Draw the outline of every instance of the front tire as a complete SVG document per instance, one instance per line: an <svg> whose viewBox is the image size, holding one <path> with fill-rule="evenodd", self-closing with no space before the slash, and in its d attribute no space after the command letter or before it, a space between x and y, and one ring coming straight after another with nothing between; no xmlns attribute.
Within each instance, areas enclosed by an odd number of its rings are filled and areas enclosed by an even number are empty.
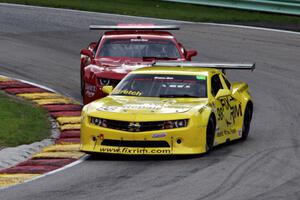
<svg viewBox="0 0 300 200"><path fill-rule="evenodd" d="M252 110L250 104L247 104L244 115L244 117L242 131L242 135L241 140L245 141L248 137L249 132L250 130L250 126L252 115Z"/></svg>
<svg viewBox="0 0 300 200"><path fill-rule="evenodd" d="M81 84L80 82L81 90L81 94L83 97L85 92L84 89L85 91L85 86L83 78L83 75L81 71Z"/></svg>
<svg viewBox="0 0 300 200"><path fill-rule="evenodd" d="M211 151L212 150L214 145L215 131L216 126L214 118L211 116L209 119L207 126L206 135L206 151L207 153Z"/></svg>

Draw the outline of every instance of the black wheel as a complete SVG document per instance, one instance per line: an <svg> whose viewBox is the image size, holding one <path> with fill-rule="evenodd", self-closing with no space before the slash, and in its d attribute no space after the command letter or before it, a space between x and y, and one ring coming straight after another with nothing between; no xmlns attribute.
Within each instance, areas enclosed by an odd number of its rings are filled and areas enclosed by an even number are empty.
<svg viewBox="0 0 300 200"><path fill-rule="evenodd" d="M206 135L206 151L209 152L212 150L214 144L215 130L216 125L215 122L214 118L211 116L209 119L207 126Z"/></svg>
<svg viewBox="0 0 300 200"><path fill-rule="evenodd" d="M81 71L81 86L80 84L81 88L81 95L84 96L84 92L85 86L82 73Z"/></svg>
<svg viewBox="0 0 300 200"><path fill-rule="evenodd" d="M245 140L246 140L248 136L250 130L250 126L252 115L252 109L250 105L251 104L247 104L244 114L244 117L242 131L242 138L240 139Z"/></svg>

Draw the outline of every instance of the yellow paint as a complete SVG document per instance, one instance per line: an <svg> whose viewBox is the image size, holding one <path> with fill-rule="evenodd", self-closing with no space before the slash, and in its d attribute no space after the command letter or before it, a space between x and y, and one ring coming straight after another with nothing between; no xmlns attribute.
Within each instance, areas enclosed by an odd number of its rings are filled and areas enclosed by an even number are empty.
<svg viewBox="0 0 300 200"><path fill-rule="evenodd" d="M206 86L207 96L202 98L187 98L183 97L177 98L165 98L141 96L137 97L133 96L129 93L120 95L109 95L106 97L92 102L84 107L82 112L81 133L81 143L80 150L87 152L126 154L198 154L207 152L207 129L209 122L213 122L216 128L214 134L214 146L241 138L243 125L244 115L247 103L252 102L252 99L244 83L231 84L229 89L224 79L225 75L220 70L209 68L187 67L149 67L147 68L141 68L131 72L130 74L141 75L148 74L166 76L180 75L193 76L196 81L200 76L202 82L206 80ZM105 126L99 126L91 123L89 115L101 119L106 119L118 121L125 121L138 126L143 122L155 122L159 123L186 119L188 122L185 127L176 128L176 122L172 128L162 128L158 130L141 131L136 127L134 133L129 130L120 130ZM121 147L102 145L102 138L109 140L117 140L122 145L122 141L164 141L166 145L157 148L137 147ZM223 89L220 89L216 95L212 94L212 84L211 78L216 75L219 78Z"/></svg>
<svg viewBox="0 0 300 200"><path fill-rule="evenodd" d="M6 187L18 184L36 177L40 175L41 174L0 174L0 187Z"/></svg>
<svg viewBox="0 0 300 200"><path fill-rule="evenodd" d="M79 151L80 144L79 146L79 144L68 144L64 145L60 144L61 145L54 145L47 147L43 149L43 152L65 152L69 151L67 152L74 151L72 152Z"/></svg>
<svg viewBox="0 0 300 200"><path fill-rule="evenodd" d="M61 141L60 144L65 145L74 144L78 144L78 142L65 141Z"/></svg>
<svg viewBox="0 0 300 200"><path fill-rule="evenodd" d="M0 76L0 82L11 81L13 81L7 77Z"/></svg>
<svg viewBox="0 0 300 200"><path fill-rule="evenodd" d="M70 103L75 104L79 104L79 103L68 98L55 98L51 99L46 99L32 100L35 102L40 105L55 104L68 104Z"/></svg>
<svg viewBox="0 0 300 200"><path fill-rule="evenodd" d="M80 129L80 126L82 125L78 124L67 124L60 126L61 131L73 129Z"/></svg>
<svg viewBox="0 0 300 200"><path fill-rule="evenodd" d="M60 117L56 118L56 120L60 125L69 124L78 124L80 123L81 117L79 116L77 117Z"/></svg>
<svg viewBox="0 0 300 200"><path fill-rule="evenodd" d="M60 98L64 98L64 97L58 94L54 93L44 92L46 93L29 93L17 94L17 96L19 96L29 100L47 99L53 99Z"/></svg>
<svg viewBox="0 0 300 200"><path fill-rule="evenodd" d="M72 151L68 152L42 152L37 154L32 157L34 158L69 158L78 159L82 157L82 156L86 154L85 153L77 151Z"/></svg>

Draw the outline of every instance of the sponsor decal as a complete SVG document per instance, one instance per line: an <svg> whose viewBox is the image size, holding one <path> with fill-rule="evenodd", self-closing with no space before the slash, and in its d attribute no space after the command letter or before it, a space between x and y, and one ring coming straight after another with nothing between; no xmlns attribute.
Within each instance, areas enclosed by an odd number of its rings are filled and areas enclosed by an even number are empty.
<svg viewBox="0 0 300 200"><path fill-rule="evenodd" d="M238 134L241 138L242 134L242 129L239 129L238 132Z"/></svg>
<svg viewBox="0 0 300 200"><path fill-rule="evenodd" d="M136 96L140 96L143 94L139 91L125 90L115 90L113 94L119 95L117 94L122 95L127 95Z"/></svg>
<svg viewBox="0 0 300 200"><path fill-rule="evenodd" d="M149 40L147 39L130 39L131 42L147 42Z"/></svg>
<svg viewBox="0 0 300 200"><path fill-rule="evenodd" d="M95 85L85 84L85 92L86 96L91 97L95 95L96 91L96 86Z"/></svg>
<svg viewBox="0 0 300 200"><path fill-rule="evenodd" d="M148 109L157 110L162 108L162 106L154 104L148 104L144 103L146 104L132 104L124 105L123 108L126 109L138 109L136 110L143 109Z"/></svg>
<svg viewBox="0 0 300 200"><path fill-rule="evenodd" d="M175 78L173 77L154 77L155 80L172 80Z"/></svg>
<svg viewBox="0 0 300 200"><path fill-rule="evenodd" d="M221 107L217 108L217 120L220 121L225 120L227 127L228 127L235 123L236 119L236 118L241 117L243 116L242 112L242 108L241 103L233 105L231 105L232 103L230 102L237 102L231 97L226 97L228 98L224 98L220 99L221 105ZM227 117L229 119L225 119L225 111L228 112L229 112L229 118Z"/></svg>
<svg viewBox="0 0 300 200"><path fill-rule="evenodd" d="M196 79L201 80L206 80L206 76L197 75L196 78Z"/></svg>
<svg viewBox="0 0 300 200"><path fill-rule="evenodd" d="M137 148L119 147L100 147L99 152L104 153L108 153L125 154L140 154L138 155L145 154L171 154L171 150L168 148L157 148L153 149L145 148Z"/></svg>
<svg viewBox="0 0 300 200"><path fill-rule="evenodd" d="M160 133L156 134L154 134L153 133L152 138L161 138L166 137L167 134L165 133Z"/></svg>
<svg viewBox="0 0 300 200"><path fill-rule="evenodd" d="M232 129L230 130L226 130L217 132L217 137L221 137L227 135L235 134L236 133L236 129Z"/></svg>

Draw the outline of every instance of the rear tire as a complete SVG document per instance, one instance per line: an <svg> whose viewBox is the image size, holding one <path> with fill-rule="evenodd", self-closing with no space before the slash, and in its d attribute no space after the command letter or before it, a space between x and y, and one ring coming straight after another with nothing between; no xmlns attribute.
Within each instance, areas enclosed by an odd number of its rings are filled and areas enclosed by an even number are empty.
<svg viewBox="0 0 300 200"><path fill-rule="evenodd" d="M212 116L209 119L207 126L206 135L206 151L207 153L211 151L213 148L214 144L215 130L216 126L215 121Z"/></svg>
<svg viewBox="0 0 300 200"><path fill-rule="evenodd" d="M250 104L248 103L245 110L243 124L242 131L242 135L241 140L245 141L248 137L249 132L250 130L250 126L252 115L252 110Z"/></svg>

